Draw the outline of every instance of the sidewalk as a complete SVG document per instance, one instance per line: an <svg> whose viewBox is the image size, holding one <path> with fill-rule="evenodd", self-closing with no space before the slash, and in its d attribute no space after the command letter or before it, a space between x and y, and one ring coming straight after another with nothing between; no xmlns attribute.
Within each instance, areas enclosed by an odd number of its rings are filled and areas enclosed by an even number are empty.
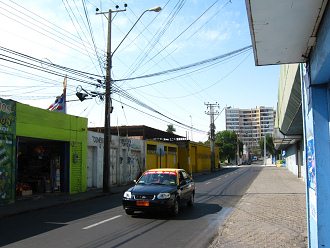
<svg viewBox="0 0 330 248"><path fill-rule="evenodd" d="M276 247L307 247L307 228L306 213L305 186L304 182L295 176L285 168L269 167L264 167L240 201L232 213L226 220L224 225L219 229L218 236L208 248L218 248L223 247L229 248Z"/></svg>
<svg viewBox="0 0 330 248"><path fill-rule="evenodd" d="M15 201L15 203L6 205L0 206L0 219L4 217L26 212L42 209L69 203L95 198L104 196L106 194L102 192L102 189L91 189L86 192L79 193L75 194L61 193L53 193L40 195L36 195L27 197ZM115 194L122 193L125 189L129 188L129 185L125 186L117 187L111 187L111 194Z"/></svg>

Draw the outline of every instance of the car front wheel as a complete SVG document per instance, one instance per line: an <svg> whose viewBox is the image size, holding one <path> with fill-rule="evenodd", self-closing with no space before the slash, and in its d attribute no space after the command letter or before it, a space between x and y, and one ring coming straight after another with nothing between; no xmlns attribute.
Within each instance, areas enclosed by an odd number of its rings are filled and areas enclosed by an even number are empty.
<svg viewBox="0 0 330 248"><path fill-rule="evenodd" d="M173 206L171 210L171 215L174 216L178 215L179 211L179 204L178 199L175 199L174 202Z"/></svg>
<svg viewBox="0 0 330 248"><path fill-rule="evenodd" d="M191 207L193 206L194 202L194 194L191 194L189 201L187 203L188 206Z"/></svg>
<svg viewBox="0 0 330 248"><path fill-rule="evenodd" d="M134 211L132 210L125 209L126 214L129 215L133 215L134 213Z"/></svg>

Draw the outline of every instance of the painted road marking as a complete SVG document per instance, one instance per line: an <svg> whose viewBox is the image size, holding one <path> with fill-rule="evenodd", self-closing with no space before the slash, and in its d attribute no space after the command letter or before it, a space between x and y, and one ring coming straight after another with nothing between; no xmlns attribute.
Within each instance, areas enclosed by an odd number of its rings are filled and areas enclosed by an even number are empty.
<svg viewBox="0 0 330 248"><path fill-rule="evenodd" d="M213 182L208 182L205 184L209 184Z"/></svg>
<svg viewBox="0 0 330 248"><path fill-rule="evenodd" d="M115 216L111 218L104 220L88 226L83 228L82 229L86 230L94 227L104 223L118 218L122 216L123 215L118 215L116 216Z"/></svg>
<svg viewBox="0 0 330 248"><path fill-rule="evenodd" d="M221 177L219 178L215 179L218 181L222 179Z"/></svg>
<svg viewBox="0 0 330 248"><path fill-rule="evenodd" d="M63 222L43 222L47 224L61 225L66 225L69 223Z"/></svg>

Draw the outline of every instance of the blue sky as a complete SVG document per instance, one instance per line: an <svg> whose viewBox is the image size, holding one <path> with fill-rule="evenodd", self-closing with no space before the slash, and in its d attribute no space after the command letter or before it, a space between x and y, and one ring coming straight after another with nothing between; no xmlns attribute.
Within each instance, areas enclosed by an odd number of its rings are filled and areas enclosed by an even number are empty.
<svg viewBox="0 0 330 248"><path fill-rule="evenodd" d="M107 17L101 14L97 16L94 8L98 7L101 11L114 10L117 3L122 10L126 2L128 6L127 11L113 14L112 27L112 52L116 48L144 10L159 6L163 8L160 13L150 12L145 13L137 24L113 55L112 79L118 80L147 75L185 66L223 55L250 45L251 41L244 0L221 1L197 0L184 0L114 1L92 0L77 1L69 0L58 1L46 0L9 0L0 3L0 20L4 25L0 26L1 38L0 46L24 54L55 64L101 76L105 74L105 67L107 31ZM114 82L116 89L121 91L113 94L114 111L111 116L111 125L146 125L166 131L167 124L173 124L179 135L191 135L190 125L199 130L192 133L194 141L206 141L209 128L209 116L205 114L207 102L219 104L219 112L226 106L242 108L253 108L257 106L265 106L276 107L279 66L255 67L252 49L236 56L210 63L173 73L141 79ZM63 77L20 66L15 59L13 64L0 59L0 97L8 98L46 109L62 91ZM71 101L67 103L68 113L89 118L89 126L104 126L104 103L98 98L82 101ZM105 92L102 88L96 87L98 83L93 77L82 82L68 79L67 100L76 100L76 89L80 86L87 91ZM224 111L215 121L216 131L225 130ZM39 62L39 65L48 72L49 66ZM2 50L1 55L9 55Z"/></svg>

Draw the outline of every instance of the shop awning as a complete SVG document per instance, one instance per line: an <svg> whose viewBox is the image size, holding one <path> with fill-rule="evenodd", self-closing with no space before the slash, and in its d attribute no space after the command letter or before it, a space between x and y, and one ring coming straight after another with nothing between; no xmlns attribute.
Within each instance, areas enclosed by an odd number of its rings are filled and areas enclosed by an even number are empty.
<svg viewBox="0 0 330 248"><path fill-rule="evenodd" d="M253 46L256 65L284 64L305 62L313 45L315 44L317 31L325 8L328 0L246 0L246 4L248 15L250 30Z"/></svg>
<svg viewBox="0 0 330 248"><path fill-rule="evenodd" d="M302 140L302 135L283 135L278 128L274 128L273 137L273 142L276 150L284 149L288 146L297 143L297 142Z"/></svg>
<svg viewBox="0 0 330 248"><path fill-rule="evenodd" d="M291 64L287 65L281 65L278 98L278 103L275 122L276 121L275 127L278 127L283 135L301 135L303 132L302 108L301 91L301 86L300 69L299 64Z"/></svg>

